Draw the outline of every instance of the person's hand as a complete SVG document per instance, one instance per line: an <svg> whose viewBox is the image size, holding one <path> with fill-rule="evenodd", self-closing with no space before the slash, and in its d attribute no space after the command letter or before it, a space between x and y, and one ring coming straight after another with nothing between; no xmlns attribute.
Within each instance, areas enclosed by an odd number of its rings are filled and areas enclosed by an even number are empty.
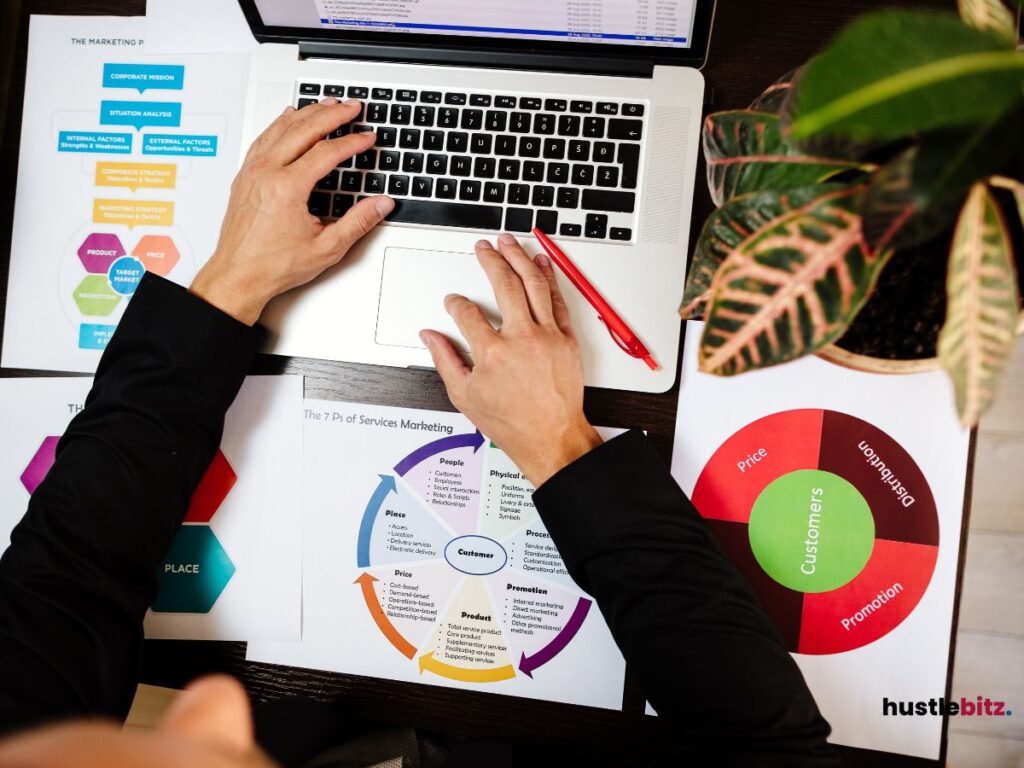
<svg viewBox="0 0 1024 768"><path fill-rule="evenodd" d="M394 202L386 196L371 197L355 205L340 220L326 225L308 212L307 202L313 186L346 159L372 148L376 140L376 133L359 133L324 141L324 137L359 115L359 102L342 102L329 98L300 110L289 108L253 143L233 184L217 250L196 277L190 289L192 293L246 324L255 324L267 303L276 296L310 281L342 259L350 248L394 209Z"/></svg>
<svg viewBox="0 0 1024 768"><path fill-rule="evenodd" d="M449 295L444 303L470 348L474 366L469 368L447 338L435 330L420 333L444 382L452 403L512 459L533 485L538 488L555 473L603 442L582 412L584 387L581 359L567 309L548 258L542 255L532 260L511 235L503 234L499 239L499 253L486 241L477 242L476 254L492 286L503 321L500 331L494 330L478 306L462 296Z"/></svg>

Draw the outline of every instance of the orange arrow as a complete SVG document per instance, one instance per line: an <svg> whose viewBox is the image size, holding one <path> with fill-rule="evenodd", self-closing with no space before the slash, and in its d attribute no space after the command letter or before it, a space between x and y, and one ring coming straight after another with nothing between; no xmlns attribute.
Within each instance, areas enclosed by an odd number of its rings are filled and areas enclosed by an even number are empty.
<svg viewBox="0 0 1024 768"><path fill-rule="evenodd" d="M396 648L400 652L411 660L415 656L416 648L402 637L381 606L378 599L373 584L379 580L368 573L364 572L354 583L360 585L368 608L374 620L381 631L385 636Z"/></svg>

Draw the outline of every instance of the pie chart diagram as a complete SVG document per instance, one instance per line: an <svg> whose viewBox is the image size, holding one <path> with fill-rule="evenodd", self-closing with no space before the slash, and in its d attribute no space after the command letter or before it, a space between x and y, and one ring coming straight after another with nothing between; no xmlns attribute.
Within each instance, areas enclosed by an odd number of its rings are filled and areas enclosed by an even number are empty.
<svg viewBox="0 0 1024 768"><path fill-rule="evenodd" d="M693 503L738 568L747 579L792 652L813 655L837 654L866 646L898 627L917 606L930 582L938 554L939 528L935 499L922 472L908 452L883 430L854 416L832 410L800 409L770 414L739 429L716 450L699 475L692 496Z"/></svg>

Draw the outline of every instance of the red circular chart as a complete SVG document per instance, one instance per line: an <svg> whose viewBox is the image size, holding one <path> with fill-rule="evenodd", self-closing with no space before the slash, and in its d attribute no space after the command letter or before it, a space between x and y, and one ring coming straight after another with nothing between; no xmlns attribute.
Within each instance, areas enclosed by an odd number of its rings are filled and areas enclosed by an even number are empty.
<svg viewBox="0 0 1024 768"><path fill-rule="evenodd" d="M870 644L897 627L917 606L931 579L938 553L939 531L935 501L923 473L908 452L884 431L854 416L830 410L802 409L771 414L740 429L717 450L699 475L691 500L755 590L792 652L817 655L840 653Z"/></svg>

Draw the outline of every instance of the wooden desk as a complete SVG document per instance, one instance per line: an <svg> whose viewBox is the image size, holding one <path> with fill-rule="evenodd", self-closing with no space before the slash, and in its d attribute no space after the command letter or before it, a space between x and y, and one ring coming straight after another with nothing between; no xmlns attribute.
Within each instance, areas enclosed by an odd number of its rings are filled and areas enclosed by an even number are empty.
<svg viewBox="0 0 1024 768"><path fill-rule="evenodd" d="M483 738L518 740L538 745L536 766L549 756L564 765L613 766L641 765L656 749L656 721L643 715L643 695L632 681L628 682L621 713L329 673L245 663L242 643L148 642L142 681L179 688L198 675L219 670L239 677L257 702L295 694L324 699L343 696L366 717ZM744 107L778 76L801 64L850 19L887 3L877 0L848 0L837 5L816 0L720 0L705 78L714 95L713 109ZM453 409L435 373L352 364L265 356L258 359L253 372L265 374L292 373L306 376L306 396L420 408ZM145 13L145 0L22 0L7 124L0 166L0 232L6 233L0 240L0 295L5 297L20 134L29 14L125 15ZM679 382L664 396L589 389L586 400L587 413L595 424L646 429L667 461L670 457ZM843 750L848 766L917 766L935 763L859 750ZM700 165L693 229L694 239L712 207ZM954 9L953 0L919 0L903 4ZM41 375L33 372L4 370L3 376ZM54 184L54 205L60 205L59 182ZM666 663L685 664L687 659L665 659ZM53 78L59 84L59 67Z"/></svg>

